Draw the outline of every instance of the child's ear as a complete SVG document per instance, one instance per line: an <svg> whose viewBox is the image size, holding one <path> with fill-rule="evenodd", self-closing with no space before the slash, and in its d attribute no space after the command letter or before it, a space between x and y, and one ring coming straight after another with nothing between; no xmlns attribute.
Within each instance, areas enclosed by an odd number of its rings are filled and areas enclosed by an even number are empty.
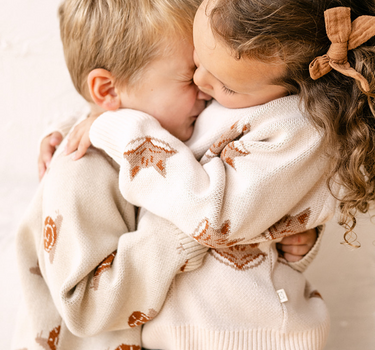
<svg viewBox="0 0 375 350"><path fill-rule="evenodd" d="M89 74L87 80L90 94L95 104L108 111L114 111L120 108L121 101L120 97L117 93L114 84L114 78L110 72L104 69L93 69Z"/></svg>

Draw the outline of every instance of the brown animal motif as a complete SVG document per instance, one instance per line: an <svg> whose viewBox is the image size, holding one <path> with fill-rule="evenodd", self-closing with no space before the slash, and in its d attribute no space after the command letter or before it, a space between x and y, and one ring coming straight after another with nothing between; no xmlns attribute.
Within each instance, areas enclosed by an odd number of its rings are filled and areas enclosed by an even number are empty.
<svg viewBox="0 0 375 350"><path fill-rule="evenodd" d="M131 345L121 344L120 346L115 349L116 350L141 350L141 347L137 345Z"/></svg>
<svg viewBox="0 0 375 350"><path fill-rule="evenodd" d="M104 271L108 270L112 265L115 257L117 253L117 250L116 250L108 256L96 267L93 278L90 288L94 288L92 289L97 290L99 286L99 282L100 278Z"/></svg>
<svg viewBox="0 0 375 350"><path fill-rule="evenodd" d="M244 238L239 239L229 240L228 235L230 231L230 220L225 221L219 229L212 228L210 223L209 223L208 219L204 219L198 226L194 232L192 236L196 241L203 245L213 248L219 248L232 246L238 243L244 239Z"/></svg>
<svg viewBox="0 0 375 350"><path fill-rule="evenodd" d="M57 242L59 234L59 230L61 226L62 220L62 216L58 214L54 220L49 216L47 216L44 222L43 232L44 244L44 249L48 254L49 252L49 259L51 264L53 263L56 247Z"/></svg>
<svg viewBox="0 0 375 350"><path fill-rule="evenodd" d="M130 142L127 147L131 148L123 154L124 158L130 163L130 177L132 181L142 168L154 167L155 170L164 177L166 176L166 160L178 152L169 146L169 144L157 139L148 136L136 139Z"/></svg>
<svg viewBox="0 0 375 350"><path fill-rule="evenodd" d="M305 231L309 218L311 214L311 209L307 207L307 209L294 216L288 215L285 216L280 220L272 226L263 234L267 240L272 240L288 236Z"/></svg>
<svg viewBox="0 0 375 350"><path fill-rule="evenodd" d="M236 270L247 270L259 266L266 258L267 254L263 252L258 248L259 244L248 244L246 245L240 245L232 246L228 248L218 249L211 249L209 252L215 259L224 264Z"/></svg>
<svg viewBox="0 0 375 350"><path fill-rule="evenodd" d="M135 327L143 324L149 321L154 318L157 314L156 310L150 309L149 308L148 315L142 312L138 311L133 312L131 316L129 317L128 322L129 326L131 327Z"/></svg>
<svg viewBox="0 0 375 350"><path fill-rule="evenodd" d="M42 331L40 334L39 333L35 339L36 342L40 345L46 350L57 350L58 340L59 342L59 336L61 328L61 326L57 326L51 331L50 332L48 338L43 338L42 335Z"/></svg>

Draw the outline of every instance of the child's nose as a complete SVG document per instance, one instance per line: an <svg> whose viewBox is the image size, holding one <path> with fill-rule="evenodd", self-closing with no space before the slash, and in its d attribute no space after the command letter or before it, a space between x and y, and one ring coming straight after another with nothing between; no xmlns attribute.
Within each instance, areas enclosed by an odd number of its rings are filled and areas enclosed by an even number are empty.
<svg viewBox="0 0 375 350"><path fill-rule="evenodd" d="M202 66L199 66L195 71L193 79L195 84L200 88L205 89L203 90L209 91L213 90L213 88L211 84L210 85L209 74Z"/></svg>

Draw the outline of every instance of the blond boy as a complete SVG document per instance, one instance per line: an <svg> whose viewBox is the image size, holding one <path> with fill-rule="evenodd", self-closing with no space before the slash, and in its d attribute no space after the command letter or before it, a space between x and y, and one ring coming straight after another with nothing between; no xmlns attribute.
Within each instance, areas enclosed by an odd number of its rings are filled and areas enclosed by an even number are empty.
<svg viewBox="0 0 375 350"><path fill-rule="evenodd" d="M141 349L140 326L154 317L160 311L170 285L176 274L198 268L207 250L166 221L149 213L143 213L136 232L136 208L123 199L118 188L118 166L100 150L91 149L79 163L63 155L62 147L56 153L35 197L20 226L17 238L17 252L24 299L20 311L20 315L12 349L109 350ZM176 69L173 75L160 75L159 87L165 89L163 84L183 93L182 107L189 107L178 121L179 128L169 130L182 138L189 137L194 119L203 109L205 104L197 89L190 81L194 67L192 59L192 43L184 38L191 38L191 26L198 2L181 0L140 1L126 0L88 1L66 0L60 7L61 34L67 64L76 88L90 103L92 114L101 112L89 94L93 91L107 109L118 108L118 96L136 96L130 100L141 102L139 93L165 68ZM157 108L162 96L158 95L154 102L152 94L144 101L147 108ZM179 61L167 67L157 66L169 55L179 57ZM177 105L181 98L176 94L173 103Z"/></svg>

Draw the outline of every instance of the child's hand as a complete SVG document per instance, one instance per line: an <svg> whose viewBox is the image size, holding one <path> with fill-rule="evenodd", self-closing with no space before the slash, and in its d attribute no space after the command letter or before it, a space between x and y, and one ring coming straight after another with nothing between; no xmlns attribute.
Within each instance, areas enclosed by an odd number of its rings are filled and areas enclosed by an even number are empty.
<svg viewBox="0 0 375 350"><path fill-rule="evenodd" d="M43 178L43 177L55 151L57 146L62 142L63 137L61 133L59 132L54 132L42 139L40 146L40 152L38 157L38 161L39 181Z"/></svg>
<svg viewBox="0 0 375 350"><path fill-rule="evenodd" d="M74 127L68 138L67 144L65 150L66 155L70 154L75 151L76 151L72 158L73 160L77 160L84 156L87 150L91 146L91 142L89 136L90 127L99 115L95 114L96 115L91 115L86 119Z"/></svg>
<svg viewBox="0 0 375 350"><path fill-rule="evenodd" d="M315 229L310 229L310 230L283 238L278 245L278 249L282 252L285 259L289 262L295 262L301 260L303 256L307 254L314 245L317 238L317 233Z"/></svg>

